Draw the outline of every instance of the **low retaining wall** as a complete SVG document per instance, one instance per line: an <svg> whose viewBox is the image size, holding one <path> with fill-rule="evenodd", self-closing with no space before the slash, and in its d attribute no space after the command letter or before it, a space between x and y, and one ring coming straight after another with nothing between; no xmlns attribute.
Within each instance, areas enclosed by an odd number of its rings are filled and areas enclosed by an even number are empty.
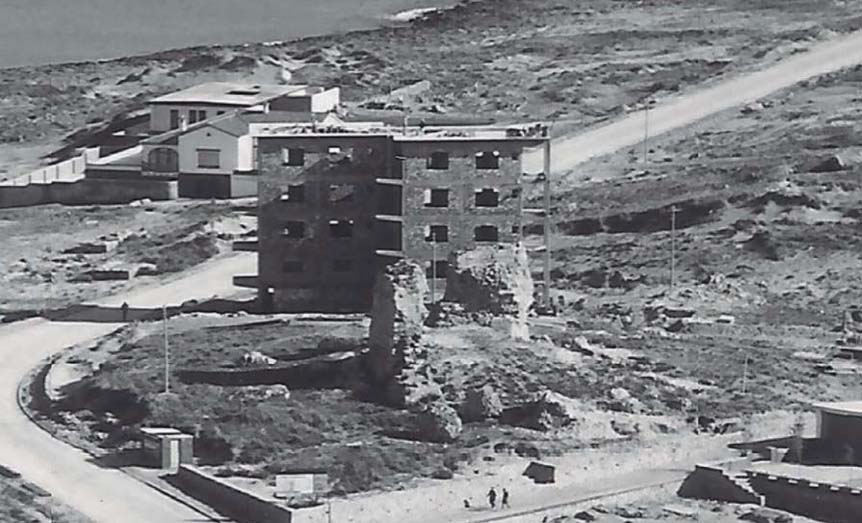
<svg viewBox="0 0 862 523"><path fill-rule="evenodd" d="M766 498L766 506L831 523L859 523L862 512L862 491L851 488L759 473L753 473L748 477L752 487Z"/></svg>
<svg viewBox="0 0 862 523"><path fill-rule="evenodd" d="M141 199L148 198L152 200L169 200L177 198L177 183L168 181L140 180L118 180L82 179L71 182L56 182L45 184L30 184L22 186L0 186L0 208L22 207L56 203L68 205L106 204L122 204Z"/></svg>
<svg viewBox="0 0 862 523"><path fill-rule="evenodd" d="M174 480L175 485L186 493L212 507L219 512L241 523L327 523L326 507L322 506L299 509L294 509L266 499L255 493L227 483L191 465L180 465Z"/></svg>
<svg viewBox="0 0 862 523"><path fill-rule="evenodd" d="M354 353L339 359L334 356L320 356L292 364L282 364L268 368L199 370L185 369L175 371L180 380L189 384L206 384L222 386L247 386L283 384L293 389L335 387L342 386L348 383L350 379L358 374L358 359Z"/></svg>

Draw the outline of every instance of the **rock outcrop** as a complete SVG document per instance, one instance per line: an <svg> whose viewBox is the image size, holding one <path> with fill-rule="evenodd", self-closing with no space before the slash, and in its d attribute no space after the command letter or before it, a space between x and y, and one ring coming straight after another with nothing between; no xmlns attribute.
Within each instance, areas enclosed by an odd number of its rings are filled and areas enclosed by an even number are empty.
<svg viewBox="0 0 862 523"><path fill-rule="evenodd" d="M467 422L482 421L491 418L496 418L500 416L503 410L502 402L498 393L490 385L486 385L480 388L469 389L466 393L463 401L459 409L459 413L462 419Z"/></svg>
<svg viewBox="0 0 862 523"><path fill-rule="evenodd" d="M455 441L461 433L462 429L462 423L456 411L445 403L441 401L430 402L419 414L418 421L418 429L422 439L433 442L444 443L449 443Z"/></svg>
<svg viewBox="0 0 862 523"><path fill-rule="evenodd" d="M507 324L511 335L514 339L529 340L529 333L526 320L529 309L533 302L534 285L529 268L527 253L523 245L500 244L491 246L481 246L469 251L459 252L450 254L445 297L444 301L460 303L468 313L484 311L504 320Z"/></svg>
<svg viewBox="0 0 862 523"><path fill-rule="evenodd" d="M578 422L586 409L580 402L558 393L551 391L541 391L528 401L505 411L501 419L504 423L536 430L545 431L568 426Z"/></svg>

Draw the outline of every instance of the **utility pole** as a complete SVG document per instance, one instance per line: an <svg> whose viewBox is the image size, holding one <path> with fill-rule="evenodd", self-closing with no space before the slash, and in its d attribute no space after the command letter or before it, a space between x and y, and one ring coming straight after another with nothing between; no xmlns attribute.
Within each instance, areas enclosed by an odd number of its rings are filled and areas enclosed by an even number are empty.
<svg viewBox="0 0 862 523"><path fill-rule="evenodd" d="M749 356L747 350L746 350L745 354L743 374L742 389L742 394L746 394L747 386L747 379L749 360Z"/></svg>
<svg viewBox="0 0 862 523"><path fill-rule="evenodd" d="M550 296L551 268L550 239L551 218L550 213L551 202L550 187L551 155L551 145L550 136L547 136L544 145L543 179L544 201L544 210L543 214L544 220L543 226L544 246L544 256L543 277L544 281L543 296L543 302L546 307L550 307L551 303Z"/></svg>
<svg viewBox="0 0 862 523"><path fill-rule="evenodd" d="M676 252L675 242L676 222L676 215L679 210L674 204L671 209L671 283L670 285L672 290L675 287L676 281L675 260Z"/></svg>
<svg viewBox="0 0 862 523"><path fill-rule="evenodd" d="M432 307L436 302L436 285L437 273L436 269L437 265L437 250L436 246L437 240L437 235L432 225L431 233L432 243L432 272L431 295L431 301Z"/></svg>
<svg viewBox="0 0 862 523"><path fill-rule="evenodd" d="M164 363L165 365L164 370L165 390L165 394L170 393L169 372L169 352L168 337L167 314L167 306L163 304L163 329L164 351Z"/></svg>

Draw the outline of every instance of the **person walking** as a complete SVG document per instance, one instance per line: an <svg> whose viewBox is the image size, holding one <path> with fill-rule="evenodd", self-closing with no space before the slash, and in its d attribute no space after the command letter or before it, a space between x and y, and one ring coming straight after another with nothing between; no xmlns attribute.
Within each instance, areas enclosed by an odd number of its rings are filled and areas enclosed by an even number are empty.
<svg viewBox="0 0 862 523"><path fill-rule="evenodd" d="M508 508L510 507L509 502L509 493L507 489L503 487L502 493L501 504L501 508Z"/></svg>
<svg viewBox="0 0 862 523"><path fill-rule="evenodd" d="M122 316L122 320L123 322L127 322L128 316L129 306L127 302L123 302L121 306Z"/></svg>
<svg viewBox="0 0 862 523"><path fill-rule="evenodd" d="M497 494L494 488L492 487L487 494L490 507L493 509L496 507L496 502Z"/></svg>

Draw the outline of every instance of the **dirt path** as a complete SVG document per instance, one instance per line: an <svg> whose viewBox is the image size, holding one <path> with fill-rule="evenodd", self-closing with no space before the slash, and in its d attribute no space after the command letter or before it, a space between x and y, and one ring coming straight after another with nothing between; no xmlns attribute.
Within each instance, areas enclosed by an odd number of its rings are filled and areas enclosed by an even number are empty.
<svg viewBox="0 0 862 523"><path fill-rule="evenodd" d="M654 136L689 124L724 110L748 103L807 79L862 63L862 32L857 32L846 36L817 45L810 50L793 56L765 69L721 82L711 87L667 100L650 110L648 119L649 135ZM563 173L592 158L614 152L643 142L645 127L644 113L639 110L609 124L579 134L557 138L552 143L551 165L554 172ZM538 153L524 156L524 171L530 173L541 172L541 157ZM584 177L576 174L569 181Z"/></svg>
<svg viewBox="0 0 862 523"><path fill-rule="evenodd" d="M0 462L20 472L28 479L49 491L61 501L98 522L112 522L121 521L130 523L206 521L200 514L150 489L118 470L100 467L86 454L55 439L28 420L17 405L17 387L23 376L45 358L70 346L106 335L118 327L117 323L47 321L43 319L34 319L0 328L0 352L5 363L0 369ZM256 256L251 253L215 260L182 277L156 287L139 289L126 294L99 301L98 305L115 306L126 300L132 307L159 307L163 304L177 304L188 299L231 295L237 291L232 285L232 275L254 272Z"/></svg>

